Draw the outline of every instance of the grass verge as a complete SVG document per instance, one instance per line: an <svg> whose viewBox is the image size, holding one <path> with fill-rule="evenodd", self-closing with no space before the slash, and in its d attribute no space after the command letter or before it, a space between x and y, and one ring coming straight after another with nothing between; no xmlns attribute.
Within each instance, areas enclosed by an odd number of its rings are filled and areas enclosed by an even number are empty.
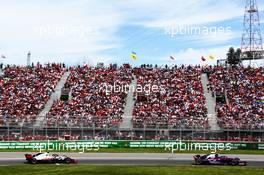
<svg viewBox="0 0 264 175"><path fill-rule="evenodd" d="M236 174L243 175L263 175L264 168L250 167L246 167L212 166L204 166L200 167L196 166L121 166L115 165L117 166L89 165L17 165L15 166L2 166L0 169L0 174L5 175L88 175L86 174L93 175L170 175L174 174L189 175L212 175L210 174L219 175L238 175Z"/></svg>

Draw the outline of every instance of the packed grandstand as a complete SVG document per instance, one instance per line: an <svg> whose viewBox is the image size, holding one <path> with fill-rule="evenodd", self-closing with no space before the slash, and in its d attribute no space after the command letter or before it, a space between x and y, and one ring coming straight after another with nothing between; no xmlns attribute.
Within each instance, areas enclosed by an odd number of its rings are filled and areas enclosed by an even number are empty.
<svg viewBox="0 0 264 175"><path fill-rule="evenodd" d="M26 67L6 65L2 70L2 76L0 76L0 131L1 129L0 140L29 140L58 139L66 136L71 139L192 139L243 140L264 140L264 67L240 67L208 66L166 66L162 67L147 65L136 67L126 64L119 66L112 64L108 66L87 66L89 65L68 67L63 64L44 64L38 64ZM106 89L115 85L128 87L134 83L141 86L154 85L163 89L147 93L143 91L133 91L130 97L126 91L117 91ZM62 98L63 94L57 99L51 99L52 93L57 93L56 89L61 79L67 74L69 73L60 91L67 89L66 98ZM211 110L215 111L215 124L209 116ZM120 127L126 118L130 124L124 128ZM206 79L202 79L202 75L206 75ZM50 107L48 107L49 99L51 103ZM39 116L44 112L45 116ZM127 117L128 113L132 116ZM210 94L209 98L206 94Z"/></svg>

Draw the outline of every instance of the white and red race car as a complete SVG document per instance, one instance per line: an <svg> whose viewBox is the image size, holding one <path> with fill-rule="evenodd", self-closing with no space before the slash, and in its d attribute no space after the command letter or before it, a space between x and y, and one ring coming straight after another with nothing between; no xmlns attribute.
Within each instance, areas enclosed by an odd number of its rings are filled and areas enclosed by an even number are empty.
<svg viewBox="0 0 264 175"><path fill-rule="evenodd" d="M38 153L34 155L30 154L25 154L25 157L28 163L32 164L43 163L63 163L70 164L77 163L77 161L76 160L64 155L61 156L57 154L51 154L48 152L44 152L46 153Z"/></svg>

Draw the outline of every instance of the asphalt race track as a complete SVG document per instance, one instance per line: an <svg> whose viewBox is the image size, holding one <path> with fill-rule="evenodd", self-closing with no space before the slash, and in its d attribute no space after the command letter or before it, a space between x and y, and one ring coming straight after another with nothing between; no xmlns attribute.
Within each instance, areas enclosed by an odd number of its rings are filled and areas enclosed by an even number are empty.
<svg viewBox="0 0 264 175"><path fill-rule="evenodd" d="M193 157L192 159L193 154L170 154L148 153L61 153L77 160L79 164L95 164L100 165L98 164L117 165L193 165ZM24 164L26 162L24 156L25 152L0 152L0 166ZM247 161L249 166L253 166L264 167L264 155L229 155L227 156L238 157L243 161Z"/></svg>

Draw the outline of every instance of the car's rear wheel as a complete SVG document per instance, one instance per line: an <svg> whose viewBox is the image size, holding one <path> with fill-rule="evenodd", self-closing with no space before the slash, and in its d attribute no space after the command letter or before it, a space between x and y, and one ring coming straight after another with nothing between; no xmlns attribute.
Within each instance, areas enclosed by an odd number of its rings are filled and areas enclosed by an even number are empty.
<svg viewBox="0 0 264 175"><path fill-rule="evenodd" d="M70 164L71 163L71 159L70 158L66 158L65 161L66 164Z"/></svg>
<svg viewBox="0 0 264 175"><path fill-rule="evenodd" d="M30 161L31 164L36 164L37 162L38 161L34 158L33 157Z"/></svg>
<svg viewBox="0 0 264 175"><path fill-rule="evenodd" d="M200 158L196 160L196 164L199 165L203 164L202 163L202 160Z"/></svg>

